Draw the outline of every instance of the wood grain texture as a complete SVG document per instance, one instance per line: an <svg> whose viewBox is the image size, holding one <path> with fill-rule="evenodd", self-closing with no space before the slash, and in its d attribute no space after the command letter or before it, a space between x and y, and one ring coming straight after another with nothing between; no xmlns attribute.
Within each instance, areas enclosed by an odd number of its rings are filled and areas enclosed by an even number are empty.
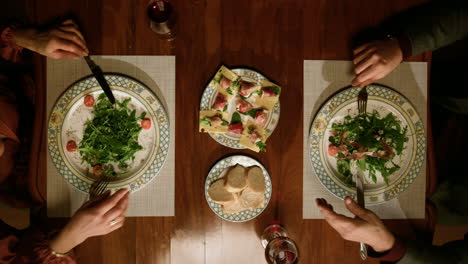
<svg viewBox="0 0 468 264"><path fill-rule="evenodd" d="M345 241L322 220L302 220L302 143L303 59L347 60L351 58L352 36L361 30L375 25L387 17L424 1L416 0L373 1L369 0L265 1L183 0L173 1L178 18L178 30L175 44L162 41L151 31L146 13L147 1L105 0L62 1L42 0L29 6L31 21L42 23L60 15L72 13L79 23L93 54L116 55L176 55L176 165L176 217L161 217L128 218L124 228L108 236L89 239L75 250L81 263L250 263L265 263L259 237L264 228L276 218L283 223L299 246L301 263L361 263L358 253L358 244ZM214 142L208 135L198 133L198 106L204 87L221 64L229 66L247 66L255 69L282 85L284 91L281 98L281 118L277 128L269 140L268 152L259 154L228 149ZM258 218L246 223L228 223L215 216L206 203L203 189L206 175L212 165L221 158L235 153L243 153L258 159L270 171L273 187L273 194L269 206ZM419 61L429 59L423 55L411 59ZM397 228L399 222L389 223ZM364 263L378 263L374 259Z"/></svg>

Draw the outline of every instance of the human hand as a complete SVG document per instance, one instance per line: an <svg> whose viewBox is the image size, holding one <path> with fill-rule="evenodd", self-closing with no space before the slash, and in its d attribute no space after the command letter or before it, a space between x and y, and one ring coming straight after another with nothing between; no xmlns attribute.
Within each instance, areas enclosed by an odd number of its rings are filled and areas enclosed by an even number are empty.
<svg viewBox="0 0 468 264"><path fill-rule="evenodd" d="M403 61L403 54L397 39L389 39L387 40L377 40L360 46L353 50L354 57L353 62L355 66L355 72L357 76L352 80L351 84L354 86L358 86L363 87L385 77L397 67Z"/></svg>
<svg viewBox="0 0 468 264"><path fill-rule="evenodd" d="M56 59L61 59L76 58L82 56L87 56L89 53L86 43L82 34L79 30L77 25L73 20L69 19L64 22L58 27L44 31L40 31L33 28L19 28L14 31L14 42L18 45L36 52L42 55Z"/></svg>
<svg viewBox="0 0 468 264"><path fill-rule="evenodd" d="M371 211L361 207L352 199L350 197L346 197L344 201L347 208L350 212L356 215L354 218L347 217L343 215L335 213L332 206L324 199L320 198L315 200L317 205L325 219L344 239L357 242L363 242L372 247L377 252L383 252L391 249L395 242L395 237L385 226L378 216Z"/></svg>
<svg viewBox="0 0 468 264"><path fill-rule="evenodd" d="M125 218L125 213L128 206L129 196L129 191L126 189L122 189L111 195L107 192L93 200L86 202L73 216L61 232L51 241L50 248L55 251L60 253L64 253L68 252L76 246L80 244L88 238L95 236L105 235L123 226Z"/></svg>

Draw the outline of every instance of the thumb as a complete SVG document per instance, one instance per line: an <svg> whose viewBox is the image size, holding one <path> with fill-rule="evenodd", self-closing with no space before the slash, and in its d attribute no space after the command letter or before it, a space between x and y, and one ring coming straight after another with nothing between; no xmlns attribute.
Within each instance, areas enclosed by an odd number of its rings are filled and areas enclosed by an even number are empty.
<svg viewBox="0 0 468 264"><path fill-rule="evenodd" d="M369 217L371 213L370 211L358 205L351 197L347 196L345 199L345 205L348 210L355 215L360 218L364 220L369 220Z"/></svg>

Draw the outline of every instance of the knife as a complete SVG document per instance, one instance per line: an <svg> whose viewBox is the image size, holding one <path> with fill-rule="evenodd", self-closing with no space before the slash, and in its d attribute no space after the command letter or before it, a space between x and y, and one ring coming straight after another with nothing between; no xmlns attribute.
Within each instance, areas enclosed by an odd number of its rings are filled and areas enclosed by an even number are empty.
<svg viewBox="0 0 468 264"><path fill-rule="evenodd" d="M111 103L111 104L115 104L115 99L113 95L110 87L106 80L102 71L100 67L94 63L94 61L88 56L84 56L85 60L93 74L93 75L98 82L101 87Z"/></svg>
<svg viewBox="0 0 468 264"><path fill-rule="evenodd" d="M359 205L363 208L365 208L364 193L364 189L362 180L360 176L359 175L358 171L357 171L353 173L353 181L354 181L356 185L357 201ZM365 244L366 243L360 242L360 255L363 261L367 258L367 248Z"/></svg>

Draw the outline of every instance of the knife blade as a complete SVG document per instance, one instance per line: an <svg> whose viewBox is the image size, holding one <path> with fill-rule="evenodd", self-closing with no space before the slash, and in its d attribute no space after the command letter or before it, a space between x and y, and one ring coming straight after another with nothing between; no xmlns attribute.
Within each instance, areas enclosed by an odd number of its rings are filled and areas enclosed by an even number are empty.
<svg viewBox="0 0 468 264"><path fill-rule="evenodd" d="M108 83L107 82L101 69L89 56L84 56L85 60L88 65L88 66L101 87L111 103L111 104L115 104L115 98Z"/></svg>

